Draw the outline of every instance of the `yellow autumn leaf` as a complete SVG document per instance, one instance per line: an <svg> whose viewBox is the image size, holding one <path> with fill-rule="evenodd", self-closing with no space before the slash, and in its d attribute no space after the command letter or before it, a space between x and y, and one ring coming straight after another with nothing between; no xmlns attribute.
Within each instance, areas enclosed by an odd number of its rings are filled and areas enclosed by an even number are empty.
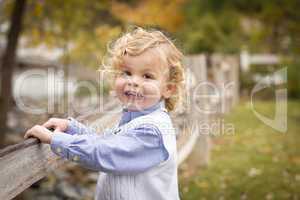
<svg viewBox="0 0 300 200"><path fill-rule="evenodd" d="M185 3L185 0L164 1L160 0L147 0L143 1L140 1L137 5L131 6L127 4L118 2L113 0L111 10L112 14L126 23L133 23L138 25L147 26L159 26L168 30L169 31L174 32L182 25L183 21L183 15L182 11L183 3Z"/></svg>

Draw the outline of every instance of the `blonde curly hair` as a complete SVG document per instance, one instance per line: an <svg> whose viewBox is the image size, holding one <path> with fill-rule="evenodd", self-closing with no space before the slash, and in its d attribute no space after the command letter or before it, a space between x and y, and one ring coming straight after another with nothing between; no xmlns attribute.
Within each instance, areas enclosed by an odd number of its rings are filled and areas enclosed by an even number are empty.
<svg viewBox="0 0 300 200"><path fill-rule="evenodd" d="M126 55L135 56L139 55L151 48L152 48L158 52L163 62L165 62L169 68L169 78L168 82L174 84L176 89L174 94L169 98L164 99L166 107L168 111L174 111L178 104L183 102L185 94L185 72L184 67L182 63L183 55L176 47L161 31L155 30L147 30L140 27L135 27L133 30L129 31L124 34L119 38L108 45L107 50L107 56L103 59L102 66L105 70L110 70L114 71L119 67L122 62L122 58ZM113 77L111 80L114 81Z"/></svg>

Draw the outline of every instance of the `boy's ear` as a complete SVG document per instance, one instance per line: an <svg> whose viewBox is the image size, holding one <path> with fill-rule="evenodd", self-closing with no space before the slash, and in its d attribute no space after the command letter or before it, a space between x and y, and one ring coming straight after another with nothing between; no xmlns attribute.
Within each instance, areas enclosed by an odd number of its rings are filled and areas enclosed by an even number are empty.
<svg viewBox="0 0 300 200"><path fill-rule="evenodd" d="M175 84L173 83L167 83L165 90L163 94L164 98L169 98L176 92L177 88Z"/></svg>

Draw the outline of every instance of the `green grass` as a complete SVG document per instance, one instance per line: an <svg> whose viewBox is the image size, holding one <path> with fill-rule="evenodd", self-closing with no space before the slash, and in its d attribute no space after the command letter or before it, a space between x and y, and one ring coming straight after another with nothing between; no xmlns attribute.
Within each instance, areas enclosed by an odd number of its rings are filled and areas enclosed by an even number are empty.
<svg viewBox="0 0 300 200"><path fill-rule="evenodd" d="M257 119L253 113L248 102L244 102L235 108L232 113L225 118L225 123L232 123L236 132L232 135L221 134L213 137L214 146L212 152L210 165L204 169L199 169L196 175L192 177L184 178L180 177L180 191L182 200L197 199L281 199L300 199L300 102L290 101L288 104L288 131L285 133L281 133L269 127ZM271 102L255 102L255 109L266 116L274 116L275 104Z"/></svg>

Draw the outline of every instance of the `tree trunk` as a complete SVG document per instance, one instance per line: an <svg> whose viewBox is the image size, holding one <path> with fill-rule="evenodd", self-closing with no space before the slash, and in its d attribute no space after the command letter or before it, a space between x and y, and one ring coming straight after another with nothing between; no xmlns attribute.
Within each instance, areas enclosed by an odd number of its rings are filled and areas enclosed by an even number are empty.
<svg viewBox="0 0 300 200"><path fill-rule="evenodd" d="M12 82L13 70L15 63L16 52L18 41L22 26L23 15L25 12L26 0L16 0L15 3L10 22L10 28L7 35L7 44L2 59L1 70L1 74L0 107L0 147L4 146L5 138L5 134L7 130L7 116L12 98Z"/></svg>

